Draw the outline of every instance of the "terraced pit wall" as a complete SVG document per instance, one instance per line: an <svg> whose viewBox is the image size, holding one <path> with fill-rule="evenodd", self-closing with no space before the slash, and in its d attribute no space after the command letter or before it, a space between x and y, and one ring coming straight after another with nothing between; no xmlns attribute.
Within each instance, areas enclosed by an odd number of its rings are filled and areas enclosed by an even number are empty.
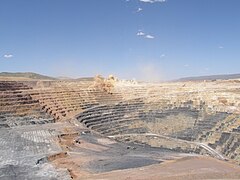
<svg viewBox="0 0 240 180"><path fill-rule="evenodd" d="M126 142L132 141L136 143L142 143L157 147L163 147L169 149L174 149L178 151L205 154L209 154L216 157L231 159L235 162L240 163L240 111L239 81L216 81L218 82L178 83L154 84L135 84L137 85L119 83L114 87L123 95L123 101L116 104L106 105L101 105L84 111L75 117L89 128L107 136ZM206 149L205 145L209 146ZM211 153L213 149L215 152ZM162 135L160 139L159 135Z"/></svg>

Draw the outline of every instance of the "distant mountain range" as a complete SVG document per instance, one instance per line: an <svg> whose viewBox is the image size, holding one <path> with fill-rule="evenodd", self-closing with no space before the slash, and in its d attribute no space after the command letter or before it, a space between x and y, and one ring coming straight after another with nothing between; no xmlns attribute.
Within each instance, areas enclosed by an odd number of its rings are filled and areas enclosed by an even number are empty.
<svg viewBox="0 0 240 180"><path fill-rule="evenodd" d="M68 77L64 77L62 76L54 78L54 77L47 76L31 72L18 72L14 73L8 72L0 72L0 78L13 78L11 79L19 78L31 80L61 80L68 81L66 80L83 81L93 81L94 79L94 77L84 77L75 79Z"/></svg>
<svg viewBox="0 0 240 180"><path fill-rule="evenodd" d="M0 74L0 78L9 78L7 77L16 78L24 78L36 80L67 80L86 81L92 81L95 79L92 77L85 77L74 79L67 77L60 77L56 78L39 74L30 72L19 72L15 73L5 72L1 72ZM236 79L240 79L240 74L230 74L228 75L214 75L206 76L190 77L182 78L175 80L172 81L174 82L178 82L195 81L214 80L221 80Z"/></svg>
<svg viewBox="0 0 240 180"><path fill-rule="evenodd" d="M26 72L19 72L15 73L5 72L1 72L0 75L0 77L10 77L15 78L13 77L20 78L18 77L25 78L39 80L56 80L56 78L51 77L43 75L37 74L38 73Z"/></svg>
<svg viewBox="0 0 240 180"><path fill-rule="evenodd" d="M230 74L226 75L215 75L205 76L191 77L181 78L173 81L178 82L193 81L197 81L212 80L223 80L234 79L238 79L240 78L240 74Z"/></svg>

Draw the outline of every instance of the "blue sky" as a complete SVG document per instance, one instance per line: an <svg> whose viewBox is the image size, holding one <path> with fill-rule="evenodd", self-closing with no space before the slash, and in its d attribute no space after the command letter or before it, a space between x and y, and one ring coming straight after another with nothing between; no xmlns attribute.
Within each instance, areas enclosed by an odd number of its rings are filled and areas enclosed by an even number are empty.
<svg viewBox="0 0 240 180"><path fill-rule="evenodd" d="M146 80L166 80L189 76L193 76L232 73L240 73L240 0L235 0L119 0L0 0L0 71L21 72L35 72L52 76L69 76L73 77L92 76L99 74L106 75L113 74L121 78L130 79L134 78Z"/></svg>

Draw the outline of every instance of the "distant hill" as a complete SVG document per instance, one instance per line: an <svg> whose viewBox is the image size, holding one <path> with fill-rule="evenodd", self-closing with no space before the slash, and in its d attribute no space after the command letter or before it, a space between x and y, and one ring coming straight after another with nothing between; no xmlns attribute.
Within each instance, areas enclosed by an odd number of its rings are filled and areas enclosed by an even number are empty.
<svg viewBox="0 0 240 180"><path fill-rule="evenodd" d="M70 77L60 76L58 77L56 77L56 79L61 80L74 80L74 79Z"/></svg>
<svg viewBox="0 0 240 180"><path fill-rule="evenodd" d="M56 80L56 78L51 77L43 75L41 75L36 73L28 72L22 72L24 73L20 72L15 73L5 72L1 72L0 75L0 77L10 77L15 78L13 77L20 78L25 78L37 80Z"/></svg>
<svg viewBox="0 0 240 180"><path fill-rule="evenodd" d="M78 81L94 81L94 77L84 77L82 78L75 79Z"/></svg>
<svg viewBox="0 0 240 180"><path fill-rule="evenodd" d="M238 79L240 78L240 74L230 74L228 75L217 75L205 76L193 77L189 77L183 78L176 80L173 81L177 82L175 81L179 82L192 81L197 81L212 80L223 80L234 79Z"/></svg>

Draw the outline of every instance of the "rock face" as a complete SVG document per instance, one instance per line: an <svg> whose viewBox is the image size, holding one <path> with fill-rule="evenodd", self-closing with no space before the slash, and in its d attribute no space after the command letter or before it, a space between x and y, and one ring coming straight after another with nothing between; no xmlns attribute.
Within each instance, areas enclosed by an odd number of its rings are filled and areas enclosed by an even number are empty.
<svg viewBox="0 0 240 180"><path fill-rule="evenodd" d="M14 176L27 179L47 179L51 178L62 179L74 178L78 177L72 165L64 166L70 162L81 163L72 157L72 153L83 153L87 156L92 156L89 151L81 149L82 145L92 149L101 151L105 148L126 148L134 151L134 147L126 144L133 144L140 148L139 155L144 156L147 164L142 163L140 159L126 156L126 159L118 160L106 160L107 164L112 163L106 171L125 169L141 166L159 163L160 161L151 156L150 151L156 153L156 148L167 153L184 153L189 157L191 153L210 156L222 160L228 160L240 165L240 80L230 80L195 82L180 82L156 84L129 82L125 83L111 76L107 79L97 76L94 80L73 81L0 81L0 152L0 178L6 179ZM102 172L99 168L103 166L105 160L100 162L96 159L87 166L97 172ZM68 151L67 156L61 157L53 155ZM146 147L154 149L149 149L150 155L143 151ZM47 158L41 164L43 157L56 157L55 159ZM118 157L119 150L111 153ZM106 144L107 138L111 138L112 142ZM18 174L8 175L10 171ZM87 132L93 135L87 137ZM48 173L43 173L47 168ZM129 159L132 159L129 167ZM49 161L53 161L54 167ZM21 175L21 171L26 172Z"/></svg>

